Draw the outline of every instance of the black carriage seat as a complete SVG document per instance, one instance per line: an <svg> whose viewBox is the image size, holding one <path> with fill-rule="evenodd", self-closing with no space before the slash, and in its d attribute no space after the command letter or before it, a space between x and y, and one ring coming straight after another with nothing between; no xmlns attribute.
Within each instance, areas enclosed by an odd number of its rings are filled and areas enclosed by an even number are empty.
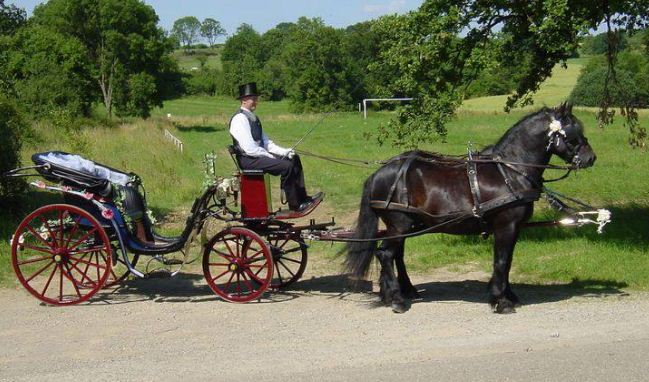
<svg viewBox="0 0 649 382"><path fill-rule="evenodd" d="M156 235L152 228L152 225L146 213L146 202L145 195L139 191L141 184L140 178L134 173L127 173L93 161L88 160L80 156L59 151L32 154L32 161L38 166L36 170L47 180L69 186L83 189L89 192L98 194L107 199L113 199L117 197L116 190L123 194L123 204L125 211L134 223L135 235L142 243L158 241L168 243L178 238L166 238ZM112 228L109 222L104 218L92 202L64 192L64 201L69 204L74 205L89 212L106 228Z"/></svg>

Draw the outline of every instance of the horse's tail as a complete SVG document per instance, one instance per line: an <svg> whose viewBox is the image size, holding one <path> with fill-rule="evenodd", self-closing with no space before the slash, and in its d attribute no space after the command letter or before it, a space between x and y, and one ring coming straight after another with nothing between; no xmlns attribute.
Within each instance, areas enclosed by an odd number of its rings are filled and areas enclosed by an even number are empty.
<svg viewBox="0 0 649 382"><path fill-rule="evenodd" d="M368 272L377 244L376 240L368 240L376 237L378 225L378 217L370 205L372 181L373 177L371 176L365 181L360 207L357 225L353 238L359 240L366 240L368 241L354 241L347 244L347 255L345 263L347 269L354 277L364 277Z"/></svg>

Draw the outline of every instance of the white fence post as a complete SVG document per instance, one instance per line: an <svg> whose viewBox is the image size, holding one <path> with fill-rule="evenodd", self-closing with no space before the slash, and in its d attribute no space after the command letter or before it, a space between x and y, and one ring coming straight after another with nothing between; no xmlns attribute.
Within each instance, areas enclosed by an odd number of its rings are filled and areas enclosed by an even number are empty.
<svg viewBox="0 0 649 382"><path fill-rule="evenodd" d="M184 146L183 142L176 137L170 132L166 129L165 130L165 138L166 138L172 141L177 148L182 152L184 151Z"/></svg>

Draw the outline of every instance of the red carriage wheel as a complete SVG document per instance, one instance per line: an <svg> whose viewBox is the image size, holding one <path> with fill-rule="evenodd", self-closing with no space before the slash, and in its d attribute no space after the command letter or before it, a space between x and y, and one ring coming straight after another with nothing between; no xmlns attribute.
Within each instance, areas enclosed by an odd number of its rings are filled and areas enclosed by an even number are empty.
<svg viewBox="0 0 649 382"><path fill-rule="evenodd" d="M279 235L270 233L267 237L274 263L274 274L271 283L271 288L276 289L284 288L300 279L307 265L307 252L308 247L300 237L296 238L292 236Z"/></svg>
<svg viewBox="0 0 649 382"><path fill-rule="evenodd" d="M41 207L34 211L22 221L12 239L12 262L14 270L20 282L30 293L43 302L55 305L70 305L88 300L102 287L110 274L112 252L108 236L97 220L84 210L70 205L58 204Z"/></svg>
<svg viewBox="0 0 649 382"><path fill-rule="evenodd" d="M255 232L245 228L233 227L222 231L213 237L206 246L203 257L203 269L206 280L211 289L218 295L226 300L234 302L246 302L256 299L267 290L270 285L273 274L273 262L270 249L264 240Z"/></svg>

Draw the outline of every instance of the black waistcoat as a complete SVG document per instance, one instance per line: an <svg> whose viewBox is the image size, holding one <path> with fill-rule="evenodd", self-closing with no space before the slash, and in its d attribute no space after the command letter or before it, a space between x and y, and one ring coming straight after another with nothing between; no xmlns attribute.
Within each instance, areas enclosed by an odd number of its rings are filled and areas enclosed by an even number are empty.
<svg viewBox="0 0 649 382"><path fill-rule="evenodd" d="M248 120L250 125L251 134L254 141L260 146L262 146L262 125L259 119L253 113L240 108L232 117L230 120L230 125L233 118L239 114L244 114ZM243 154L243 151L238 143L234 137L232 137L234 145L238 150L239 152Z"/></svg>

